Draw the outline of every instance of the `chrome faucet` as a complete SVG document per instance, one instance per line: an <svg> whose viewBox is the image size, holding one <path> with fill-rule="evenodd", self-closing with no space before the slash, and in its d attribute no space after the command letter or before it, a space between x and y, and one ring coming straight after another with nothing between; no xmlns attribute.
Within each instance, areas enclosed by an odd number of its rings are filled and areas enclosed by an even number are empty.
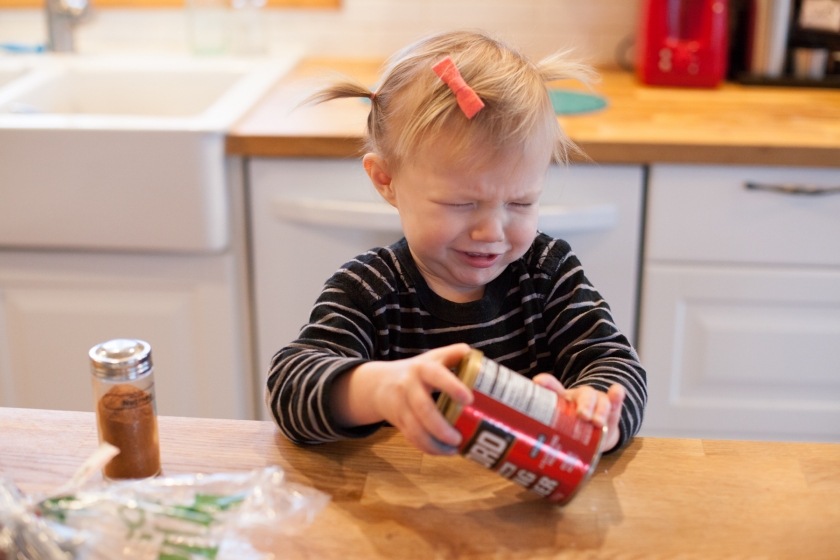
<svg viewBox="0 0 840 560"><path fill-rule="evenodd" d="M73 28L90 13L90 6L88 0L46 0L45 5L48 33L48 47L50 51L61 52L73 52L75 49Z"/></svg>

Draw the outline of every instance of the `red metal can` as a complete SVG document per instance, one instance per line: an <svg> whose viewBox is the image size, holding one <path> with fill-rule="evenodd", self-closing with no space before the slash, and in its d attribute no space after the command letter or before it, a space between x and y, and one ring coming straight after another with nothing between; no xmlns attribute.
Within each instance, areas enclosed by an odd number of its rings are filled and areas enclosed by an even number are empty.
<svg viewBox="0 0 840 560"><path fill-rule="evenodd" d="M555 392L537 385L527 378L487 358L479 350L471 350L462 360L454 372L474 392L473 404L462 406L442 393L436 405L446 418L463 436L458 452L469 459L558 504L567 504L591 476L600 457L606 430L577 416L575 403L559 397Z"/></svg>

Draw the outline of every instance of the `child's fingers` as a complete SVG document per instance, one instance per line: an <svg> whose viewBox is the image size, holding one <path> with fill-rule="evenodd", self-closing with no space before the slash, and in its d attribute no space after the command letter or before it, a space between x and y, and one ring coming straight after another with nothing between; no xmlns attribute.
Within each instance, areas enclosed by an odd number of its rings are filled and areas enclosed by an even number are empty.
<svg viewBox="0 0 840 560"><path fill-rule="evenodd" d="M561 395L565 394L565 389L562 384L554 375L547 373L540 373L531 380L538 385L551 390Z"/></svg>
<svg viewBox="0 0 840 560"><path fill-rule="evenodd" d="M430 435L419 427L419 424L411 424L400 427L400 430L411 444L422 452L427 454L436 455L444 454L445 446L436 442Z"/></svg>
<svg viewBox="0 0 840 560"><path fill-rule="evenodd" d="M609 389L607 393L608 398L615 407L620 408L626 396L626 390L624 386L616 383L612 385Z"/></svg>
<svg viewBox="0 0 840 560"><path fill-rule="evenodd" d="M618 384L613 384L606 394L590 386L581 386L566 390L566 397L576 403L578 416L591 421L599 427L607 426L607 434L604 444L604 451L610 450L619 442L619 425L623 403L627 392L624 387Z"/></svg>
<svg viewBox="0 0 840 560"><path fill-rule="evenodd" d="M620 430L619 426L624 398L626 394L626 389L622 386L614 383L609 389L606 395L606 399L610 402L610 410L606 420L607 434L604 444L604 451L608 451L614 448L618 443L620 439Z"/></svg>
<svg viewBox="0 0 840 560"><path fill-rule="evenodd" d="M592 415L592 421L596 426L601 427L607 425L608 418L612 411L611 402L605 393L596 390L597 396L597 402Z"/></svg>
<svg viewBox="0 0 840 560"><path fill-rule="evenodd" d="M427 386L445 393L458 402L462 404L468 404L472 402L472 393L468 387L455 375L440 363L433 361L423 361L418 366L418 373L421 380Z"/></svg>
<svg viewBox="0 0 840 560"><path fill-rule="evenodd" d="M456 446L460 444L461 440L461 435L455 428L451 426L438 409L431 396L420 388L414 391L407 395L408 405L414 417L422 428L433 438L446 445L451 446Z"/></svg>
<svg viewBox="0 0 840 560"><path fill-rule="evenodd" d="M424 429L418 420L410 410L406 408L400 417L400 419L396 426L404 435L408 441L422 452L433 455L451 455L457 453L457 448L437 439Z"/></svg>
<svg viewBox="0 0 840 560"><path fill-rule="evenodd" d="M620 420L621 412L626 393L625 388L621 385L617 384L613 384L609 389L607 393L607 397L611 405L608 417L607 416L606 424L610 430L616 430Z"/></svg>
<svg viewBox="0 0 840 560"><path fill-rule="evenodd" d="M592 420L598 401L598 391L592 387L584 385L573 389L567 392L567 398L571 398L577 405L577 415L587 420Z"/></svg>
<svg viewBox="0 0 840 560"><path fill-rule="evenodd" d="M449 369L458 364L461 359L471 350L470 346L464 343L457 343L427 351L423 356L433 359L439 362Z"/></svg>

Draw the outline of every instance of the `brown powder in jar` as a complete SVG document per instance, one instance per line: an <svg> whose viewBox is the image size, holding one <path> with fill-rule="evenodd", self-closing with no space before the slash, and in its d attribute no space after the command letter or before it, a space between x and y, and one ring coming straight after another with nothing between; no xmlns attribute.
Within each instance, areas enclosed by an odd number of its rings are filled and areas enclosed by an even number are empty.
<svg viewBox="0 0 840 560"><path fill-rule="evenodd" d="M152 394L127 384L113 386L98 402L98 415L101 438L120 449L120 453L103 468L104 475L111 479L149 478L160 473L160 457L157 425Z"/></svg>

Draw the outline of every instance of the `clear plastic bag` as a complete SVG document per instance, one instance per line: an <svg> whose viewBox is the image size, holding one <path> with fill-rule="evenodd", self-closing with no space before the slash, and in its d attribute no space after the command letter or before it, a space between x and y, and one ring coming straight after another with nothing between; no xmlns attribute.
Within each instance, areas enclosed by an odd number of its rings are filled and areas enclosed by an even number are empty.
<svg viewBox="0 0 840 560"><path fill-rule="evenodd" d="M29 500L19 492L17 488L9 478L0 475L0 560L70 560L75 559L87 536L83 533L43 519L35 513Z"/></svg>
<svg viewBox="0 0 840 560"><path fill-rule="evenodd" d="M84 535L84 544L63 556L30 556L34 558L93 560L120 558L135 560L255 560L272 557L261 551L275 544L275 540L308 524L329 501L329 496L312 488L286 482L282 469L276 466L244 473L195 474L116 483L100 489L78 491L71 495L43 499L34 508L44 519L38 520L46 526L48 520L57 523L75 535ZM11 515L16 519L23 519L18 507Z"/></svg>

